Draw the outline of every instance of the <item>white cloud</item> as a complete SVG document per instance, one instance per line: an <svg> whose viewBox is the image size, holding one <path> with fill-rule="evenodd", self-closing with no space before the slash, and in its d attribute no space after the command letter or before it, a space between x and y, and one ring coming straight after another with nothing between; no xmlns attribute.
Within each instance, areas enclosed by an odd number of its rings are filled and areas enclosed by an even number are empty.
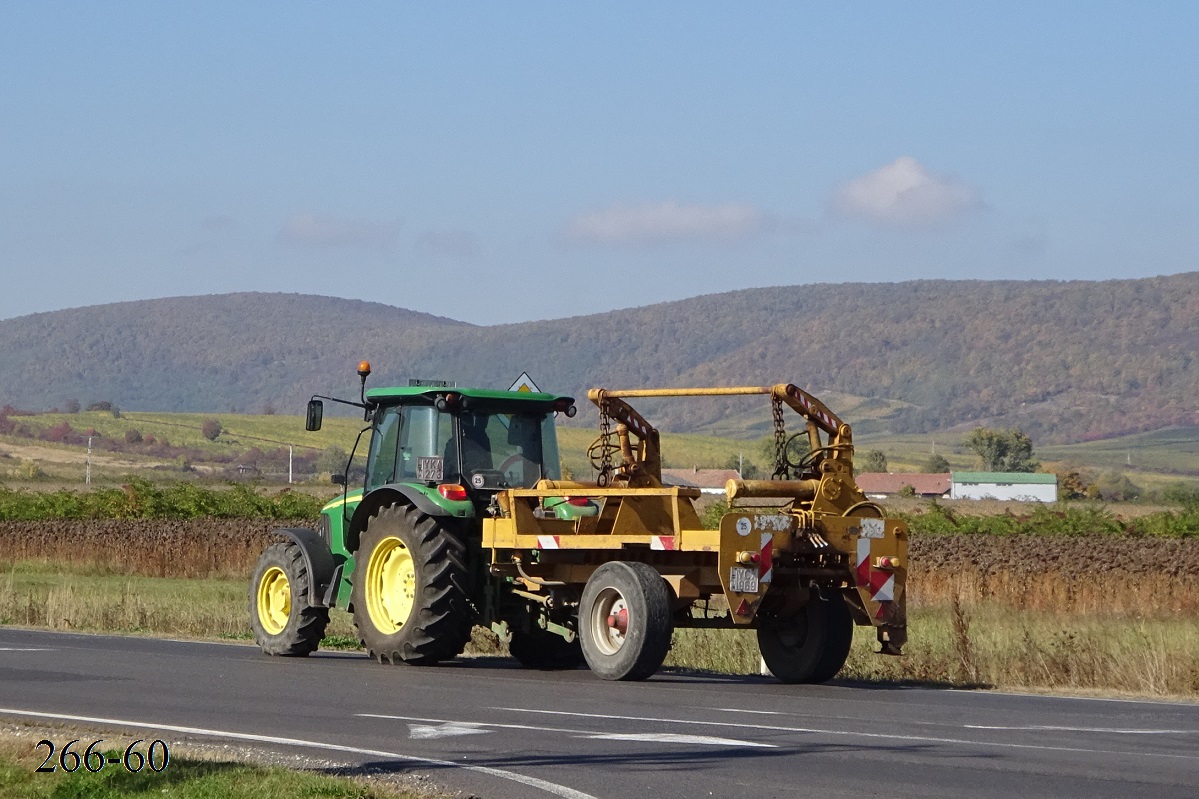
<svg viewBox="0 0 1199 799"><path fill-rule="evenodd" d="M568 233L573 240L591 243L634 245L645 245L668 241L704 239L741 239L767 231L772 223L768 215L750 204L724 204L711 206L683 205L672 200L660 203L631 206L621 205L577 215L569 222Z"/></svg>
<svg viewBox="0 0 1199 799"><path fill-rule="evenodd" d="M931 173L913 157L903 156L890 164L844 184L836 192L832 202L832 210L839 215L898 226L926 226L941 223L981 205L977 190L952 178Z"/></svg>
<svg viewBox="0 0 1199 799"><path fill-rule="evenodd" d="M388 249L394 244L400 229L400 222L379 222L368 220L331 217L303 211L290 217L279 232L279 240L286 243L307 247L332 248L357 248Z"/></svg>

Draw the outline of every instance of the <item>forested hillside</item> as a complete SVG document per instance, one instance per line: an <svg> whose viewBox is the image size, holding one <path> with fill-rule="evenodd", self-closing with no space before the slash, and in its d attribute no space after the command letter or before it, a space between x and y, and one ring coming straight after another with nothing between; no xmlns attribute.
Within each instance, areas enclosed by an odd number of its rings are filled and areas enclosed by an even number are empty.
<svg viewBox="0 0 1199 799"><path fill-rule="evenodd" d="M255 410L267 404L295 413L312 392L348 394L353 388L353 366L363 357L376 364L372 384L399 383L410 377L444 377L465 384L505 387L524 369L545 389L582 395L589 386L711 385L792 381L825 397L861 430L925 431L977 424L1019 426L1039 441L1071 441L1196 422L1199 391L1199 272L1166 277L1102 282L925 281L891 284L829 284L746 290L588 316L485 328L376 304L302 295L238 294L134 302L46 313L0 321L0 402L42 410L76 398L85 404L102 398L128 409L194 411ZM667 429L749 434L759 432L744 420L745 401L713 401L656 407L654 417ZM752 417L765 422L764 409L754 406Z"/></svg>

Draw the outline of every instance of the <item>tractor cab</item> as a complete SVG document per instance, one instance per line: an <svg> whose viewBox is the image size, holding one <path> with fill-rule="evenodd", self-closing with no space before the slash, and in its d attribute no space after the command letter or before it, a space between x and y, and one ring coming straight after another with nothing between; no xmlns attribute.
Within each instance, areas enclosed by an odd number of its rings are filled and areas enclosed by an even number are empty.
<svg viewBox="0 0 1199 799"><path fill-rule="evenodd" d="M560 479L559 455L554 420L555 411L570 408L570 398L469 389L413 392L409 389L373 389L366 396L374 406L372 432L367 461L365 487L367 492L392 484L413 484L464 499L467 494L477 501L488 501L493 493L507 488L532 488L541 479Z"/></svg>

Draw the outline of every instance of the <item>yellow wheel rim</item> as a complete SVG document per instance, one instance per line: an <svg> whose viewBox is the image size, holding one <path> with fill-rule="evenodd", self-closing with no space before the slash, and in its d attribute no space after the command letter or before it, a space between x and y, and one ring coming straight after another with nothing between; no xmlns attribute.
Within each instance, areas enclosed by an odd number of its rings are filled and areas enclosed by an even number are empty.
<svg viewBox="0 0 1199 799"><path fill-rule="evenodd" d="M414 562L405 544L398 537L386 537L374 548L369 557L365 577L365 595L368 613L376 629L386 634L394 634L406 623L415 603L416 581Z"/></svg>
<svg viewBox="0 0 1199 799"><path fill-rule="evenodd" d="M257 609L259 621L266 632L272 635L279 635L286 627L290 616L291 604L291 591L288 577L280 567L271 567L264 572L259 584L257 594Z"/></svg>

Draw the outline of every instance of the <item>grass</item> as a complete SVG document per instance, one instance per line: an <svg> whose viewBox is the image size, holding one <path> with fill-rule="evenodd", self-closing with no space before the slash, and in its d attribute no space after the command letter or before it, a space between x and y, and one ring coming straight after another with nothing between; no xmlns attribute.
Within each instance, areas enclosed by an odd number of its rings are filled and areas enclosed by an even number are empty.
<svg viewBox="0 0 1199 799"><path fill-rule="evenodd" d="M248 599L246 581L233 579L201 579L161 578L91 573L43 562L11 563L0 580L0 623L57 630L243 640L250 640L247 616ZM343 611L333 610L329 630L331 648L358 644L349 615Z"/></svg>
<svg viewBox="0 0 1199 799"><path fill-rule="evenodd" d="M50 730L28 731L18 729L0 733L0 799L117 799L150 795L172 799L260 799L264 797L321 797L325 799L432 799L434 795L426 790L414 791L362 779L307 772L228 759L202 747L172 746L168 766L157 773L146 767L131 772L122 765L105 765L95 774L82 767L68 774L60 768L52 773L37 772L49 751L36 743L43 738L54 741L59 748L75 737L86 743L101 739L112 748L104 748L105 754L120 758L135 738L100 732ZM145 743L136 750L144 754Z"/></svg>
<svg viewBox="0 0 1199 799"><path fill-rule="evenodd" d="M1199 696L1199 601L1190 585L1177 585L1168 577L1121 575L1083 590L1055 574L1018 577L1008 575L932 574L909 583L909 643L902 658L879 657L871 630L859 628L842 678L1033 690L1111 691L1142 696ZM0 581L0 623L53 629L249 641L246 582L234 579L197 580L96 574L50 564L24 562L10 565ZM733 674L758 673L759 658L754 632L737 630L679 630L666 665ZM334 609L323 648L357 649L357 640L350 615ZM492 636L478 629L467 654L493 654L503 651Z"/></svg>
<svg viewBox="0 0 1199 799"><path fill-rule="evenodd" d="M1017 610L1006 604L974 598L932 603L917 602L909 607L909 641L901 658L878 655L872 630L856 627L852 650L839 679L1021 690L1065 691L1136 696L1194 698L1199 695L1199 616L1145 618L1136 613L1096 614ZM738 674L758 673L760 660L754 632L747 630L677 630L666 665Z"/></svg>

